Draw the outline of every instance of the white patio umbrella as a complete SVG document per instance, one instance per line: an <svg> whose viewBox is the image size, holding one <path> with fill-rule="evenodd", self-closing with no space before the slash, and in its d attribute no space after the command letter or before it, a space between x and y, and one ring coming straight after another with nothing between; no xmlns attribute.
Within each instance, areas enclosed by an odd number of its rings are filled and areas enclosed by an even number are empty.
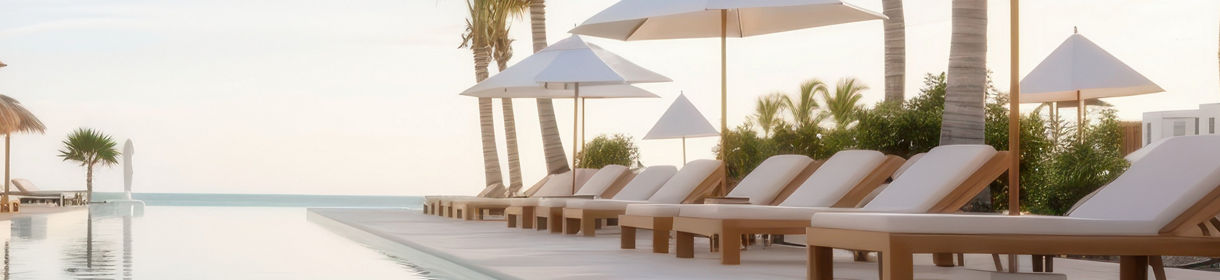
<svg viewBox="0 0 1220 280"><path fill-rule="evenodd" d="M726 37L744 37L846 23L887 18L882 14L835 0L622 0L595 15L569 32L571 33L629 41L641 40L721 37L721 58L722 62L721 81L721 131L727 131L727 88ZM725 149L721 149L723 158Z"/></svg>
<svg viewBox="0 0 1220 280"><path fill-rule="evenodd" d="M654 126L652 127L643 139L647 140L656 139L667 139L682 138L682 147L683 163L686 163L686 138L718 136L719 133L693 104L686 98L684 94L680 94L678 97L664 113Z"/></svg>
<svg viewBox="0 0 1220 280"><path fill-rule="evenodd" d="M577 107L579 98L601 98L657 96L644 90L628 85L635 83L670 82L668 78L639 66L596 45L588 43L578 36L574 35L557 42L464 91L460 95L479 97L512 98L573 98L573 142L578 137L577 120L579 114ZM574 142L572 164L575 170L577 146ZM587 92L582 92L582 86L587 88ZM575 183L571 190L575 193ZM575 181L576 172L572 172Z"/></svg>
<svg viewBox="0 0 1220 280"><path fill-rule="evenodd" d="M1033 103L1074 101L1077 105L1077 125L1082 127L1084 122L1084 113L1087 107L1085 100L1109 97L1117 97L1162 92L1163 89L1082 35L1074 33L1064 41L1036 67L1020 81L1022 103ZM1077 129L1081 132L1080 136L1083 140L1083 130Z"/></svg>

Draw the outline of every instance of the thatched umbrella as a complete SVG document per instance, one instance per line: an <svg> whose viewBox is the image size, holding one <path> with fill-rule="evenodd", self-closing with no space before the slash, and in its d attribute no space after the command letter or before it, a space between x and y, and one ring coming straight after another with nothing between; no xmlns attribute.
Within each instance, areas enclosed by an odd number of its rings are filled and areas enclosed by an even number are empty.
<svg viewBox="0 0 1220 280"><path fill-rule="evenodd" d="M0 205L9 205L10 165L10 142L12 133L25 132L45 133L45 126L41 121L28 110L21 105L18 101L5 95L0 95L0 133L5 134L5 143L4 192L0 199Z"/></svg>

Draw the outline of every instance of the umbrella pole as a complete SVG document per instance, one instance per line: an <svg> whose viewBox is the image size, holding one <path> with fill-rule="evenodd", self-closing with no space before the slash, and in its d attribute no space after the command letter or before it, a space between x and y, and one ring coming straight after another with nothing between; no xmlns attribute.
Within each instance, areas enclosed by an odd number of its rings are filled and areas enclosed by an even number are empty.
<svg viewBox="0 0 1220 280"><path fill-rule="evenodd" d="M1010 0L1010 90L1009 131L1009 148L1011 165L1008 173L1009 185L1009 215L1020 216L1020 157L1021 153L1020 146L1020 110L1019 43L1019 0ZM1011 253L1008 257L1009 261L1009 272L1017 273L1017 255Z"/></svg>
<svg viewBox="0 0 1220 280"><path fill-rule="evenodd" d="M721 81L722 92L721 99L721 117L720 158L723 165L727 166L728 161L727 156L727 141L724 135L728 132L727 125L727 9L721 9L721 16ZM723 188L720 192L727 193L728 189L727 172L724 172L721 180Z"/></svg>
<svg viewBox="0 0 1220 280"><path fill-rule="evenodd" d="M581 104L580 102L581 110L580 121L581 121L580 125L581 151L585 145L586 140L586 136L585 132L586 128L586 115L585 113L587 108L586 105L587 98L581 98Z"/></svg>
<svg viewBox="0 0 1220 280"><path fill-rule="evenodd" d="M577 125L578 125L577 120L579 116L579 102L580 96L579 87L579 83L575 83L574 87L575 97L573 101L574 106L573 111L573 142L577 141L578 134ZM576 182L578 167L577 169L576 163L578 148L577 144L574 143L573 148L572 166L573 166L572 172L571 191L573 195L576 193Z"/></svg>
<svg viewBox="0 0 1220 280"><path fill-rule="evenodd" d="M1085 104L1082 98L1080 89L1076 91L1077 94L1078 112L1078 120L1077 124L1078 136L1078 142L1083 143L1085 135L1085 130L1086 126L1084 122L1084 117L1086 109Z"/></svg>
<svg viewBox="0 0 1220 280"><path fill-rule="evenodd" d="M682 156L683 154L682 161L684 165L687 161L686 152L686 138L684 135L681 139L682 145Z"/></svg>
<svg viewBox="0 0 1220 280"><path fill-rule="evenodd" d="M9 176L10 168L10 153L9 149L10 145L10 133L5 133L5 153L4 192L2 196L0 196L0 205L4 205L0 209L5 209L4 213L5 212L10 212L9 205L9 188L10 180Z"/></svg>

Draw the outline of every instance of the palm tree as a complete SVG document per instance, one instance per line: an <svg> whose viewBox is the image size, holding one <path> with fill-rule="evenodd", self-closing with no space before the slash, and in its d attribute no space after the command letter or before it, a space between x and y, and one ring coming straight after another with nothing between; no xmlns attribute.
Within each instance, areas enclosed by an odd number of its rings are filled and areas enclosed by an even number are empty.
<svg viewBox="0 0 1220 280"><path fill-rule="evenodd" d="M795 124L801 127L814 125L820 121L816 112L819 107L815 97L820 93L824 94L827 90L825 83L817 79L811 79L802 83L798 94L795 101L789 96L784 96L782 100L783 108L789 111Z"/></svg>
<svg viewBox="0 0 1220 280"><path fill-rule="evenodd" d="M952 29L946 98L940 145L959 144L984 144L985 110L984 110L986 78L986 41L987 13L986 0L953 0L952 5Z"/></svg>
<svg viewBox="0 0 1220 280"><path fill-rule="evenodd" d="M889 18L884 21L885 53L885 102L902 102L904 99L905 69L905 26L902 0L882 0L883 10L884 15Z"/></svg>
<svg viewBox="0 0 1220 280"><path fill-rule="evenodd" d="M985 144L985 110L984 105L986 92L986 52L987 0L953 0L952 5L952 26L949 65L941 134L940 145L961 144ZM988 188L984 188L964 210L971 211L985 211L991 208L991 195Z"/></svg>
<svg viewBox="0 0 1220 280"><path fill-rule="evenodd" d="M93 189L92 183L94 167L99 164L106 166L117 164L120 153L116 148L117 144L108 136L99 131L91 129L81 128L70 134L64 142L64 149L59 151L64 161L74 161L79 162L81 166L86 167L87 172L86 176L87 190L87 201L91 201Z"/></svg>
<svg viewBox="0 0 1220 280"><path fill-rule="evenodd" d="M786 97L781 93L773 93L769 95L759 97L756 104L756 110L754 114L751 118L764 132L764 137L769 137L771 132L783 122L779 112L784 108L783 104Z"/></svg>
<svg viewBox="0 0 1220 280"><path fill-rule="evenodd" d="M567 158L560 137L555 116L553 103L551 99L536 99L537 108L542 139L548 174L559 174L569 170ZM531 0L529 9L531 21L533 51L537 52L547 47L545 16L545 0Z"/></svg>
<svg viewBox="0 0 1220 280"><path fill-rule="evenodd" d="M490 23L493 0L467 0L468 9L470 16L466 22L466 29L462 37L463 41L460 48L471 48L475 67L476 83L489 77L487 67L490 61L492 53L491 43L489 37L494 32L490 28ZM492 100L488 98L478 98L480 126L485 172L485 185L502 184L503 180L500 168L495 140L493 108Z"/></svg>
<svg viewBox="0 0 1220 280"><path fill-rule="evenodd" d="M861 92L870 88L855 78L845 78L838 81L833 96L828 92L823 91L823 96L826 112L834 120L837 129L842 129L848 127L855 119L860 110L860 101L863 96Z"/></svg>
<svg viewBox="0 0 1220 280"><path fill-rule="evenodd" d="M493 56L497 63L499 71L506 69L513 52L511 44L514 40L508 37L512 19L521 17L526 11L530 4L528 0L496 0L493 4L490 21L492 34L489 39L492 46ZM509 171L509 177L510 183L507 190L510 194L514 193L523 186L515 123L515 116L512 98L501 98L502 110L504 117L504 125Z"/></svg>

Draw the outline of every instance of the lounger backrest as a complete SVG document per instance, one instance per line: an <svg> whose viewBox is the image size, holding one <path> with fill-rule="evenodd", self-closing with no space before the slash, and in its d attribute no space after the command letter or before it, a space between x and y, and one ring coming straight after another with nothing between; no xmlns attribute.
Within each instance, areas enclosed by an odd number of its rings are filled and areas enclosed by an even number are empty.
<svg viewBox="0 0 1220 280"><path fill-rule="evenodd" d="M704 159L692 161L683 166L674 176L657 190L648 200L650 202L664 204L677 204L683 202L684 199L690 195L692 191L713 174L721 165L721 161Z"/></svg>
<svg viewBox="0 0 1220 280"><path fill-rule="evenodd" d="M894 179L900 176L916 162L923 157L927 153L920 153L910 157L910 158L905 161L901 167L897 170L895 172L892 176Z"/></svg>
<svg viewBox="0 0 1220 280"><path fill-rule="evenodd" d="M829 207L838 201L855 186L859 183L885 161L885 155L879 151L859 150L844 150L836 153L824 163L787 198L778 206L807 207Z"/></svg>
<svg viewBox="0 0 1220 280"><path fill-rule="evenodd" d="M761 205L771 203L784 187L794 180L802 171L812 163L813 159L803 155L778 155L769 157L738 183L736 187L725 196L730 197L747 197L751 204Z"/></svg>
<svg viewBox="0 0 1220 280"><path fill-rule="evenodd" d="M673 166L652 166L647 168L634 177L620 192L612 198L616 200L647 200L664 184L677 173L677 168Z"/></svg>
<svg viewBox="0 0 1220 280"><path fill-rule="evenodd" d="M600 196L603 192L614 184L621 177L629 171L627 167L620 165L614 165L613 164L604 166L595 173L581 186L575 195L583 195Z"/></svg>
<svg viewBox="0 0 1220 280"><path fill-rule="evenodd" d="M536 192L531 197L559 196L569 196L573 194L572 189L572 171L554 175ZM576 169L576 188L578 189L598 170L594 169L582 169Z"/></svg>
<svg viewBox="0 0 1220 280"><path fill-rule="evenodd" d="M38 190L36 186L31 182L26 179L18 178L11 180L13 186L23 193L30 193Z"/></svg>
<svg viewBox="0 0 1220 280"><path fill-rule="evenodd" d="M507 195L507 191L501 183L495 183L484 188L481 192L476 195L476 197L495 198L502 198Z"/></svg>
<svg viewBox="0 0 1220 280"><path fill-rule="evenodd" d="M932 149L892 182L871 201L862 208L868 211L899 212L926 212L958 187L977 171L997 153L993 147L986 145L944 145Z"/></svg>
<svg viewBox="0 0 1220 280"><path fill-rule="evenodd" d="M1162 143L1133 163L1127 171L1105 186L1071 213L1070 217L1113 220L1136 221L1148 221L1147 230L1151 235L1155 233L1220 185L1220 135L1174 137Z"/></svg>
<svg viewBox="0 0 1220 280"><path fill-rule="evenodd" d="M891 176L893 178L899 177L903 173L911 166L915 164L918 160L922 158L925 153L920 153L911 157L904 162ZM858 208L862 207L871 201L886 188L890 185L887 183L881 185L876 188L871 192L862 198L854 207Z"/></svg>

